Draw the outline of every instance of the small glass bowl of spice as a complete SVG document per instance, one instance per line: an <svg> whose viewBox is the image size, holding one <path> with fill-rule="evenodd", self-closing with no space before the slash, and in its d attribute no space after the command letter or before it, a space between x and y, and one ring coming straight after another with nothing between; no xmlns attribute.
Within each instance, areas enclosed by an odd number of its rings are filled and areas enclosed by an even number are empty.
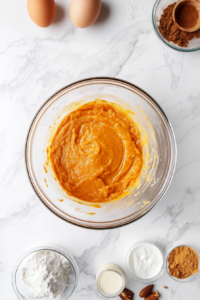
<svg viewBox="0 0 200 300"><path fill-rule="evenodd" d="M171 250L171 251L167 257L167 261L166 266L168 275L174 280L182 283L186 282L190 282L194 280L199 276L200 270L200 266L199 262L200 258L199 253L191 247L186 245L180 245L182 246L178 246Z"/></svg>
<svg viewBox="0 0 200 300"><path fill-rule="evenodd" d="M190 52L200 50L200 29L193 32L188 32L181 30L173 19L173 14L174 8L178 1L174 0L157 0L154 5L152 13L152 20L155 31L158 37L168 46L176 50L184 52ZM180 24L185 24L189 27L193 25L190 21L194 19L193 13L195 14L192 9L190 10L186 7L182 7L186 10L180 9L178 19ZM184 5L187 6L188 4Z"/></svg>

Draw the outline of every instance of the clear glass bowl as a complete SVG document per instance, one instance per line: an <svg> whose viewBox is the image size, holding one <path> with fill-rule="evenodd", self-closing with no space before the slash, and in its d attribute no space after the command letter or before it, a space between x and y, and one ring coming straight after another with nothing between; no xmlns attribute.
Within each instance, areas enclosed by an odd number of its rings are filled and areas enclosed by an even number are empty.
<svg viewBox="0 0 200 300"><path fill-rule="evenodd" d="M126 265L128 269L130 274L134 279L135 280L140 283L145 284L150 284L158 280L163 274L165 270L165 257L163 252L156 244L144 241L145 242L140 242L132 246L129 250L126 256ZM159 272L154 277L146 279L140 278L135 275L132 271L129 265L129 261L130 255L133 249L134 248L139 245L145 243L146 243L154 245L160 252L161 256L162 256L163 262L162 266Z"/></svg>
<svg viewBox="0 0 200 300"><path fill-rule="evenodd" d="M66 289L65 290L61 297L59 297L59 300L68 300L72 298L72 297L75 293L77 288L79 277L79 270L76 262L72 256L66 251L57 247L47 246L40 246L42 247L37 247L27 252L18 260L13 269L12 276L12 285L15 292L19 299L24 300L34 300L34 298L30 298L28 295L29 293L29 289L22 279L22 269L27 260L28 260L33 253L42 250L49 250L54 251L62 255L66 258L69 263L70 267L70 271ZM42 298L45 300L49 300L51 298Z"/></svg>
<svg viewBox="0 0 200 300"><path fill-rule="evenodd" d="M174 3L175 2L179 2L176 0L157 0L154 5L153 7L152 16L152 20L155 31L158 37L168 46L176 50L184 52L190 52L200 50L200 38L196 38L190 41L189 42L188 47L180 47L176 44L172 42L168 42L161 34L158 28L160 18L162 14L164 9L169 5Z"/></svg>
<svg viewBox="0 0 200 300"><path fill-rule="evenodd" d="M184 283L191 282L198 278L198 277L200 273L200 262L199 265L199 269L198 273L195 274L184 279L179 279L170 275L168 267L169 263L168 264L168 259L171 252L178 247L182 247L181 246L190 248L194 250L197 254L199 258L200 261L200 256L199 252L195 249L193 248L195 247L191 247L187 245L180 245L175 247L169 252L168 256L167 254L166 263L166 267L167 273L169 276L171 278L176 281L180 283Z"/></svg>
<svg viewBox="0 0 200 300"><path fill-rule="evenodd" d="M102 229L115 228L127 224L136 220L143 216L155 206L165 194L171 182L175 169L177 152L175 139L172 127L168 119L163 111L156 101L140 88L128 82L113 78L90 78L73 83L65 87L49 98L39 110L31 124L28 134L26 143L25 156L27 170L30 181L41 202L55 214L64 220L79 226L96 229ZM91 206L86 203L79 201L73 201L62 189L52 175L50 171L46 173L44 166L46 159L46 151L49 139L48 138L51 133L51 126L55 124L55 120L59 121L69 113L71 103L90 102L97 98L120 104L126 108L134 111L134 120L140 124L145 128L149 141L148 145L149 149L149 163L145 171L140 174L140 184L129 195L118 201L102 204L97 207ZM152 174L151 179L148 181L144 174ZM154 135L152 139L152 131Z"/></svg>

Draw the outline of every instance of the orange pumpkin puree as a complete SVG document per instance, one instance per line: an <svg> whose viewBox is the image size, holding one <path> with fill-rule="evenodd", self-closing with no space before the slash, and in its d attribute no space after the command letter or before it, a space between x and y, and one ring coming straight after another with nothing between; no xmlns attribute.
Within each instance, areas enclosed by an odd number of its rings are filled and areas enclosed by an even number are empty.
<svg viewBox="0 0 200 300"><path fill-rule="evenodd" d="M119 198L129 187L133 186L140 175L143 164L142 145L140 133L135 123L123 109L118 105L101 100L96 101L85 104L67 115L61 122L52 140L49 148L51 165L60 184L67 194L82 200L93 202L107 202Z"/></svg>

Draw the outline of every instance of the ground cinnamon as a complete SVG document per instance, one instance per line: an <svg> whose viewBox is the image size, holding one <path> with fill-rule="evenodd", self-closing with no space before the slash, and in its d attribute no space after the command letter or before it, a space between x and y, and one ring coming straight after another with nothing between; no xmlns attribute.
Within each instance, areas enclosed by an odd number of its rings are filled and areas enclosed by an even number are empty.
<svg viewBox="0 0 200 300"><path fill-rule="evenodd" d="M195 26L199 17L199 14L196 8L192 5L187 3L188 2L183 2L183 4L179 5L177 8L175 17L177 24L183 28L187 29L191 28Z"/></svg>
<svg viewBox="0 0 200 300"><path fill-rule="evenodd" d="M168 266L169 271L170 275L177 278L182 279L186 278L192 275L197 273L199 269L199 258L196 252L192 249L188 247L185 246L181 246L176 248L170 253L168 260L169 265Z"/></svg>
<svg viewBox="0 0 200 300"><path fill-rule="evenodd" d="M185 32L179 29L177 25L174 23L172 15L174 6L177 4L175 2L164 9L163 13L159 21L160 23L158 27L159 30L162 35L166 40L170 42L174 42L176 44L181 47L187 47L190 40L200 37L200 30L194 32L188 33L190 32Z"/></svg>

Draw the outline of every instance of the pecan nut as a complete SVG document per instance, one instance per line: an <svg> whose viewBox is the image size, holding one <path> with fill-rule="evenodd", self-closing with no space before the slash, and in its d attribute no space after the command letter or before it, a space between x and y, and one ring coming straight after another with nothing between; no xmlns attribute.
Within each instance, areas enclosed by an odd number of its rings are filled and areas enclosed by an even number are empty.
<svg viewBox="0 0 200 300"><path fill-rule="evenodd" d="M120 295L119 295L122 300L132 300L133 298L134 293L131 291L125 288L121 293Z"/></svg>
<svg viewBox="0 0 200 300"><path fill-rule="evenodd" d="M158 300L159 299L158 296L159 298L159 293L156 291L153 292L144 299L147 300Z"/></svg>
<svg viewBox="0 0 200 300"><path fill-rule="evenodd" d="M147 286L140 291L139 295L141 298L145 298L149 295L150 295L152 291L153 285L148 285L150 286Z"/></svg>

